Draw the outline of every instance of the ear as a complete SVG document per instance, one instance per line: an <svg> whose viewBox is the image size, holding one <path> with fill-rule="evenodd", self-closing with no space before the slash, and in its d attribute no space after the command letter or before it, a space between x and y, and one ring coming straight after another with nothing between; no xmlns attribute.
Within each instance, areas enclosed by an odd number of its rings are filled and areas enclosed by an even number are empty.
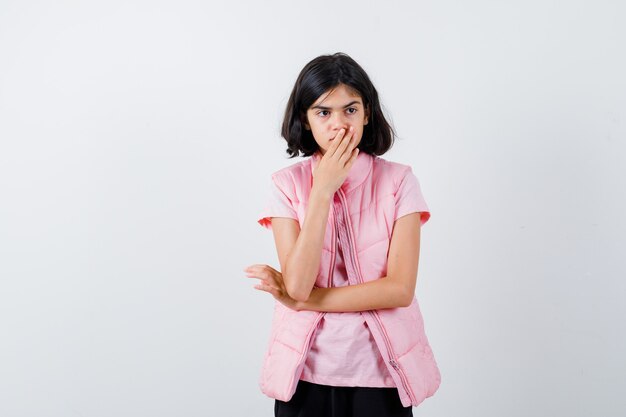
<svg viewBox="0 0 626 417"><path fill-rule="evenodd" d="M366 107L365 112L364 125L367 125L368 123L370 114L369 107Z"/></svg>

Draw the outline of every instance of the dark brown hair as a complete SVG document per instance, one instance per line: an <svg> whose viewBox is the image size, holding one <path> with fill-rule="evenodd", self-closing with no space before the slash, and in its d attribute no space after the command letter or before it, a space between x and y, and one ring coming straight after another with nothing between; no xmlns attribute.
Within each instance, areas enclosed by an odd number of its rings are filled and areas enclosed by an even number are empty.
<svg viewBox="0 0 626 417"><path fill-rule="evenodd" d="M282 125L281 134L286 141L288 146L286 151L292 158L298 156L312 156L319 148L310 130L305 129L306 117L306 112L321 95L341 84L348 86L360 95L366 108L369 113L368 124L364 126L363 135L358 147L363 152L374 155L381 155L388 151L393 144L395 133L383 114L376 89L365 72L359 64L346 54L342 53L337 53L330 55L323 55L316 58L306 64L299 74L288 101Z"/></svg>

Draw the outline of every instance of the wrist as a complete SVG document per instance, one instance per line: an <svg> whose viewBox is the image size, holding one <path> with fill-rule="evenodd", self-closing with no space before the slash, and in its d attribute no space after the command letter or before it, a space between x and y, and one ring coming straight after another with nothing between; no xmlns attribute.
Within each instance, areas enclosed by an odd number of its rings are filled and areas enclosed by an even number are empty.
<svg viewBox="0 0 626 417"><path fill-rule="evenodd" d="M316 200L330 203L335 193L328 190L323 189L314 185L313 185L310 198L312 200Z"/></svg>

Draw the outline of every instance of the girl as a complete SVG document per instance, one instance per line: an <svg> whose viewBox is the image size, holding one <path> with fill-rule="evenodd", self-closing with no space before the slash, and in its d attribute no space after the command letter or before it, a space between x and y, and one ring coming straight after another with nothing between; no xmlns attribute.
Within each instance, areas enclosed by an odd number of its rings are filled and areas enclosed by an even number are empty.
<svg viewBox="0 0 626 417"><path fill-rule="evenodd" d="M311 157L272 173L272 194L258 221L263 226L273 231L281 272L267 265L256 264L245 268L248 277L260 279L256 289L270 293L276 300L269 345L265 356L260 382L261 391L275 400L275 416L353 416L357 417L412 416L412 408L434 394L440 383L440 373L425 333L422 317L415 295L420 243L420 228L431 217L417 179L410 166L379 158L393 145L394 132L382 113L377 92L364 70L346 54L318 56L307 64L299 75L287 104L282 130L289 155Z"/></svg>

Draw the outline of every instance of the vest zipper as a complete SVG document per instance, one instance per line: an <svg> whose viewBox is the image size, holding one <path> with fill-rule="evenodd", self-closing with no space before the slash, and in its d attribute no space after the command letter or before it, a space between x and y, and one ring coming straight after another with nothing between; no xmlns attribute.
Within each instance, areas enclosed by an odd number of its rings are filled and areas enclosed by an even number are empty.
<svg viewBox="0 0 626 417"><path fill-rule="evenodd" d="M415 404L416 400L405 374L397 361L391 345L389 337L384 327L376 310L368 311L375 321L379 328L386 346L389 359L389 363L400 377L404 388L412 402ZM344 259L348 259L352 263L358 279L360 283L364 283L358 263L357 259L356 248L353 243L354 241L352 234L352 230L349 215L345 201L346 200L342 190L339 190L339 196L344 214L346 225L349 251L347 257L344 250Z"/></svg>
<svg viewBox="0 0 626 417"><path fill-rule="evenodd" d="M335 229L334 203L334 197L331 203L331 208L330 212L331 218L331 243L335 249L331 253L331 263L328 275L328 280L327 287L332 287L332 281L334 274L334 268L336 259L337 247L337 239Z"/></svg>
<svg viewBox="0 0 626 417"><path fill-rule="evenodd" d="M378 325L380 329L384 339L390 356L389 363L396 371L399 375L405 389L407 393L411 399L412 403L416 402L414 395L411 389L405 374L401 368L399 363L395 360L395 354L392 349L388 336L377 313L373 310L369 312L371 313Z"/></svg>

